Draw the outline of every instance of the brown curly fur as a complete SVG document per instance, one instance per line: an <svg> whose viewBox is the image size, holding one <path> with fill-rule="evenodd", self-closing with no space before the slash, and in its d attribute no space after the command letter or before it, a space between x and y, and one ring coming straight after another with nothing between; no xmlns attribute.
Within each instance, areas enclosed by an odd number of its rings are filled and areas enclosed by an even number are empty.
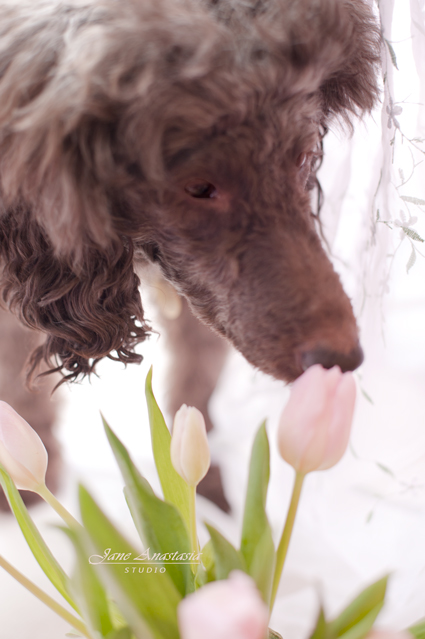
<svg viewBox="0 0 425 639"><path fill-rule="evenodd" d="M33 370L44 360L72 380L93 371L100 358L111 357L127 363L142 359L133 349L148 335L133 260L157 261L165 277L187 298L195 314L236 346L253 364L279 378L291 380L301 373L300 353L317 349L339 354L348 369L359 363L349 355L357 350L357 329L350 305L322 247L312 220L308 183L321 130L336 116L348 122L352 115L369 111L376 100L380 39L371 11L364 0L95 0L85 5L51 2L8 4L0 0L0 245L2 298L27 326L43 331L48 338L32 357ZM183 188L196 177L217 187L217 198L192 198ZM296 163L303 152L308 159L302 170Z"/></svg>

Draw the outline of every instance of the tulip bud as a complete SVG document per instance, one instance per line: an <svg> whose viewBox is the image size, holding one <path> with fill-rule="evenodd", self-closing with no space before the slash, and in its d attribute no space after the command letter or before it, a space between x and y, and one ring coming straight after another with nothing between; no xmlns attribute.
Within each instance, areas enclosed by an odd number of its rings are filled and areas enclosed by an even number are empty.
<svg viewBox="0 0 425 639"><path fill-rule="evenodd" d="M341 458L347 448L355 404L356 390L355 381L352 373L344 373L336 366L328 371L319 365L313 365L292 385L290 398L281 416L278 432L278 445L281 456L298 472L304 474L312 471L327 469L335 465Z"/></svg>
<svg viewBox="0 0 425 639"><path fill-rule="evenodd" d="M172 434L170 454L172 463L175 469L182 478L191 486L196 486L206 474L210 465L210 454L206 431L205 422L202 413L197 409L193 407L189 407L184 404L177 412L175 416Z"/></svg>
<svg viewBox="0 0 425 639"><path fill-rule="evenodd" d="M268 618L268 608L261 598L253 580L247 575L239 571L233 571L228 579L209 583L194 593L189 595L181 601L178 607L178 620L180 632L182 639L263 639L267 636Z"/></svg>
<svg viewBox="0 0 425 639"><path fill-rule="evenodd" d="M0 401L0 463L9 474L18 489L22 489L37 492L39 487L45 485L45 476L47 468L48 458L46 450L39 436L25 420L9 405L5 401Z"/></svg>

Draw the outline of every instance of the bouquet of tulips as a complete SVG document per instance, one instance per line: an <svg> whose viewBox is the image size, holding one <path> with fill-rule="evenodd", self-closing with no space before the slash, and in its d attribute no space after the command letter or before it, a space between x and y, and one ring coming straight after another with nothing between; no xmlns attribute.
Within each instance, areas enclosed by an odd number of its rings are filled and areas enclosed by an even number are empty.
<svg viewBox="0 0 425 639"><path fill-rule="evenodd" d="M268 627L289 544L304 479L309 472L329 468L338 462L347 448L355 402L355 383L351 373L344 374L336 367L328 371L314 365L294 383L289 401L281 417L278 444L281 455L296 470L293 492L279 544L275 547L265 507L269 478L269 443L264 423L259 429L253 445L239 548L235 548L213 525L207 525L210 539L201 549L198 542L196 514L196 486L209 469L210 457L203 416L197 409L184 406L176 413L172 435L168 430L152 391L152 370L145 381L154 458L163 493L163 499L156 495L147 481L133 463L129 453L104 420L106 434L125 482L125 497L142 544L137 550L111 522L84 487L78 488L82 524L73 518L45 486L47 454L37 434L10 406L0 401L0 481L16 519L35 558L68 606L59 604L13 567L0 554L0 566L70 624L74 634L92 639L263 639L281 636ZM383 578L366 589L335 619L329 620L322 609L310 639L361 639L365 637L425 637L425 622L402 633L380 633L371 629L383 605L387 579ZM35 491L50 504L64 520L63 530L75 548L75 568L71 576L67 575L53 556L33 522L18 492L18 488Z"/></svg>

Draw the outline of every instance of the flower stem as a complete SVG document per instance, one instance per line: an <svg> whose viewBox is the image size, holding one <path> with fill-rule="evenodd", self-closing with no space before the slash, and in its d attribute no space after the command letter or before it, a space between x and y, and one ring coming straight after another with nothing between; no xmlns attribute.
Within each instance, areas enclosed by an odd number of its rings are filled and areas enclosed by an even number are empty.
<svg viewBox="0 0 425 639"><path fill-rule="evenodd" d="M190 495L189 502L190 536L191 551L196 554L199 552L199 548L197 535L196 514L196 486L189 486ZM192 571L196 574L196 563L192 560Z"/></svg>
<svg viewBox="0 0 425 639"><path fill-rule="evenodd" d="M0 566L29 591L58 615L85 637L92 639L84 623L68 611L41 589L10 564L0 555Z"/></svg>
<svg viewBox="0 0 425 639"><path fill-rule="evenodd" d="M63 520L69 528L77 529L81 527L81 525L64 507L49 490L46 485L41 485L37 492L57 513Z"/></svg>
<svg viewBox="0 0 425 639"><path fill-rule="evenodd" d="M270 606L270 612L272 611L284 565L294 524L302 487L305 476L303 473L296 472L295 480L291 498L291 500L286 520L276 555L276 565L273 582Z"/></svg>

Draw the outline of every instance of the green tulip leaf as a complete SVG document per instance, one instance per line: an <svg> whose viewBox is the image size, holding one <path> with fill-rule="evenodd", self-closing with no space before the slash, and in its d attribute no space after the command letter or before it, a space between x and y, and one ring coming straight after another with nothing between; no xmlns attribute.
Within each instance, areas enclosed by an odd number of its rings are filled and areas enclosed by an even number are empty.
<svg viewBox="0 0 425 639"><path fill-rule="evenodd" d="M270 602L272 582L275 568L276 554L271 532L270 527L266 526L253 555L249 571L249 573L256 583L257 587L261 594L263 599L266 603Z"/></svg>
<svg viewBox="0 0 425 639"><path fill-rule="evenodd" d="M207 584L208 582L208 577L207 572L204 567L200 564L199 564L196 571L195 578L195 586L197 589Z"/></svg>
<svg viewBox="0 0 425 639"><path fill-rule="evenodd" d="M180 513L185 523L188 530L190 530L190 491L189 487L176 471L172 465L170 453L171 435L167 427L163 416L154 396L152 389L152 367L147 375L145 389L149 416L153 453L156 466L165 500L175 505Z"/></svg>
<svg viewBox="0 0 425 639"><path fill-rule="evenodd" d="M127 623L122 613L118 607L113 599L109 598L108 599L109 611L114 629L127 628Z"/></svg>
<svg viewBox="0 0 425 639"><path fill-rule="evenodd" d="M310 637L310 639L326 639L327 624L325 618L323 608L321 608L318 617L315 628L313 632Z"/></svg>
<svg viewBox="0 0 425 639"><path fill-rule="evenodd" d="M134 637L130 628L128 627L123 627L123 628L112 630L106 637L106 639L133 639Z"/></svg>
<svg viewBox="0 0 425 639"><path fill-rule="evenodd" d="M198 566L195 578L196 589L212 581L216 581L214 551L211 539L202 547L201 558L202 563Z"/></svg>
<svg viewBox="0 0 425 639"><path fill-rule="evenodd" d="M100 578L107 585L118 606L122 611L137 639L179 639L177 623L177 606L181 598L168 573L155 573L139 572L138 567L105 560L96 565ZM87 551L93 550L103 556L106 548L111 548L112 552L130 556L133 561L137 560L138 554L125 538L117 530L105 515L84 487L80 487L79 494L82 519L91 543ZM140 567L147 566L140 561Z"/></svg>
<svg viewBox="0 0 425 639"><path fill-rule="evenodd" d="M202 563L205 568L207 576L207 581L210 582L216 580L214 548L211 539L202 547Z"/></svg>
<svg viewBox="0 0 425 639"><path fill-rule="evenodd" d="M31 551L44 573L62 596L78 613L79 611L77 606L70 594L70 585L68 577L52 554L31 518L20 494L6 470L0 464L0 482L9 503L11 509L20 527L26 541Z"/></svg>
<svg viewBox="0 0 425 639"><path fill-rule="evenodd" d="M350 605L333 621L329 624L328 629L327 637L344 637L344 639L359 639L367 634L372 626L384 603L388 577L384 577L368 587L358 595ZM359 624L359 635L353 628ZM349 634L350 629L353 629L354 635Z"/></svg>
<svg viewBox="0 0 425 639"><path fill-rule="evenodd" d="M384 604L383 602L379 604L367 614L359 621L353 626L343 634L338 636L342 639L364 639L370 632L376 619Z"/></svg>
<svg viewBox="0 0 425 639"><path fill-rule="evenodd" d="M106 434L116 459L125 483L125 494L130 511L137 529L145 548L149 548L151 554L157 553L164 555L178 553L190 554L191 550L189 536L184 521L175 506L158 498L147 481L139 472L132 461L127 450L102 417ZM183 563L166 558L167 564L167 572L182 596L194 591L194 576L189 562Z"/></svg>
<svg viewBox="0 0 425 639"><path fill-rule="evenodd" d="M425 639L425 620L424 620L412 626L407 629L416 639Z"/></svg>
<svg viewBox="0 0 425 639"><path fill-rule="evenodd" d="M74 547L76 554L76 563L73 575L71 579L71 584L76 602L78 602L82 617L90 629L94 633L98 633L103 637L109 636L114 629L106 593L98 577L95 567L90 564L81 537L85 532L61 528L61 529L70 539Z"/></svg>
<svg viewBox="0 0 425 639"><path fill-rule="evenodd" d="M231 571L236 570L247 572L245 562L240 552L234 548L232 544L211 525L205 524L211 538L211 542L214 554L215 566L215 576L216 580L226 579Z"/></svg>
<svg viewBox="0 0 425 639"><path fill-rule="evenodd" d="M253 444L249 471L249 475L241 538L241 552L245 559L248 572L256 582L265 602L269 605L276 555L271 530L266 513L266 502L268 486L270 475L270 452L267 434L264 422L259 429Z"/></svg>
<svg viewBox="0 0 425 639"><path fill-rule="evenodd" d="M282 639L282 636L278 633L277 632L270 629L268 631L268 639Z"/></svg>

